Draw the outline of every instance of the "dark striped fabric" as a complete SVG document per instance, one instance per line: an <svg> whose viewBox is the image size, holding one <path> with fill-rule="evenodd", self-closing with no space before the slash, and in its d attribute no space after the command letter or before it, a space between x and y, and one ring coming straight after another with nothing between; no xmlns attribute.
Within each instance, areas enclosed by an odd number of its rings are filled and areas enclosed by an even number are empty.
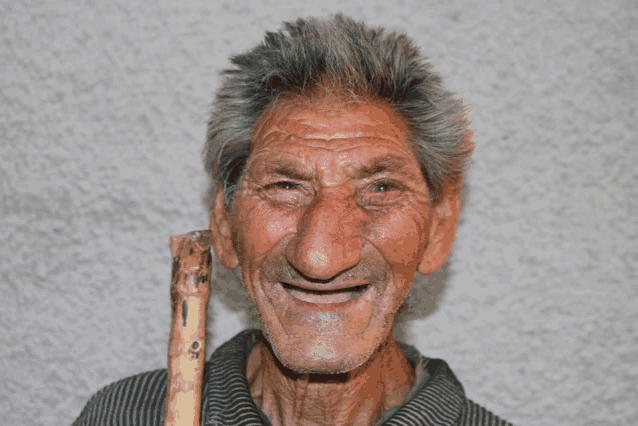
<svg viewBox="0 0 638 426"><path fill-rule="evenodd" d="M415 348L404 344L400 345L406 356L415 366L420 365L423 370L421 380L403 404L387 412L378 425L391 426L459 425L468 426L500 426L511 425L465 397L463 388L444 361L422 357ZM246 379L246 365L248 355L253 345L264 338L259 330L245 330L217 349L206 364L204 387L202 395L202 411L201 422L203 426L254 426L271 425L265 415L254 403ZM167 369L159 369L126 378L105 387L91 397L73 426L162 426L165 411L167 390Z"/></svg>

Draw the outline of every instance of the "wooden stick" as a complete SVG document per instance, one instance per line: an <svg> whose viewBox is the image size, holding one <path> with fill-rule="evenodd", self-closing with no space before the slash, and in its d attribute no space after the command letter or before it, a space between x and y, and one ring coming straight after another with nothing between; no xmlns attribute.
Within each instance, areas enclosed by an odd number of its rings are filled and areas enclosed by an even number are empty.
<svg viewBox="0 0 638 426"><path fill-rule="evenodd" d="M210 294L211 258L211 234L209 229L171 237L170 244L172 255L172 276L170 292L171 296L172 320L168 352L168 389L166 414L164 426L199 426L205 359L205 344L206 310Z"/></svg>

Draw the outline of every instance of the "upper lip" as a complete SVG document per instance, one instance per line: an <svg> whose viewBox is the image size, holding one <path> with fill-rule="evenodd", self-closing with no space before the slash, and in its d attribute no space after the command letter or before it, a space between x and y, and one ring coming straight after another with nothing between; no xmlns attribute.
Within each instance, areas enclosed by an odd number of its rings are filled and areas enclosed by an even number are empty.
<svg viewBox="0 0 638 426"><path fill-rule="evenodd" d="M304 283L296 282L280 282L284 285L291 286L298 290L306 291L319 292L332 292L344 290L356 291L359 290L355 287L364 287L370 285L369 283L363 283L359 282L355 283L351 282L331 284L333 283L326 284L302 282Z"/></svg>

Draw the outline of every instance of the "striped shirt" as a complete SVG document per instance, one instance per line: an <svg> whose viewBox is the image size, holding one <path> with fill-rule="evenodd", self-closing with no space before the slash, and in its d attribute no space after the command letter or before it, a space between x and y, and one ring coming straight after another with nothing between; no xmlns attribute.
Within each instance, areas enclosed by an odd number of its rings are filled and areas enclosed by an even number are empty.
<svg viewBox="0 0 638 426"><path fill-rule="evenodd" d="M420 380L403 403L386 412L378 426L458 425L466 426L501 426L512 425L465 397L463 388L445 362L441 360L423 357L414 347L399 343L407 358L419 369ZM249 353L253 346L264 338L259 330L245 330L218 348L206 363L202 401L201 426L254 426L271 425L264 413L257 407L251 395L246 376L246 366ZM72 426L162 426L165 414L167 390L167 369L159 369L122 379L105 387L92 396Z"/></svg>

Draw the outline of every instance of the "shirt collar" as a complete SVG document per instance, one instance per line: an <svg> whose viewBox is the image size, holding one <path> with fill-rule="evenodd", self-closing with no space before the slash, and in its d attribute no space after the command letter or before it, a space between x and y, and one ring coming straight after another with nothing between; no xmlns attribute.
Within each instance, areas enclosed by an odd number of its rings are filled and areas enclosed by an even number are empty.
<svg viewBox="0 0 638 426"><path fill-rule="evenodd" d="M271 425L264 413L254 403L246 378L246 364L251 350L256 343L264 339L260 330L250 329L241 332L217 349L206 364L202 402L202 420L205 426L214 426ZM416 384L404 402L388 411L377 425L397 426L406 425L454 425L467 401L463 388L444 360L423 357L417 349L402 342L397 343L417 372Z"/></svg>

